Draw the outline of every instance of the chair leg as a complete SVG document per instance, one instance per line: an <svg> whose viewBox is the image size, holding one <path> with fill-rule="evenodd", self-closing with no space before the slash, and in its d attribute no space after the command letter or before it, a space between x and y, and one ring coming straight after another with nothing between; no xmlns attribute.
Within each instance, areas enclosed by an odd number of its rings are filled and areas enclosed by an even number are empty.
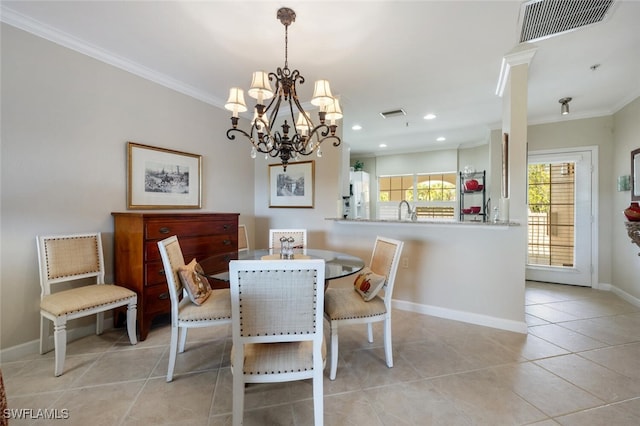
<svg viewBox="0 0 640 426"><path fill-rule="evenodd" d="M176 359L178 346L178 335L179 327L175 326L172 326L171 332L170 345L170 349L169 347L170 352L169 357L168 368L166 380L167 382L171 382L173 378L173 374L175 366Z"/></svg>
<svg viewBox="0 0 640 426"><path fill-rule="evenodd" d="M370 321L368 324L367 322L368 340L369 343L373 343L373 329L372 324Z"/></svg>
<svg viewBox="0 0 640 426"><path fill-rule="evenodd" d="M338 357L338 324L332 321L330 324L330 328L331 338L330 337L331 352L330 380L335 380L337 371Z"/></svg>
<svg viewBox="0 0 640 426"><path fill-rule="evenodd" d="M392 341L391 328L391 318L387 317L384 321L384 340L385 354L387 365L389 368L393 367Z"/></svg>
<svg viewBox="0 0 640 426"><path fill-rule="evenodd" d="M66 354L66 319L61 322L54 325L54 334L55 356L55 376L59 376L63 374Z"/></svg>
<svg viewBox="0 0 640 426"><path fill-rule="evenodd" d="M137 307L136 303L132 302L128 304L127 315L127 330L130 341L132 345L137 344L136 323L137 319Z"/></svg>
<svg viewBox="0 0 640 426"><path fill-rule="evenodd" d="M245 384L242 375L242 366L238 366L233 374L232 404L232 422L233 426L239 426L243 424L244 398L245 388Z"/></svg>
<svg viewBox="0 0 640 426"><path fill-rule="evenodd" d="M184 328L184 327L181 329L180 338L179 353L183 353L185 349L187 337L188 328Z"/></svg>
<svg viewBox="0 0 640 426"><path fill-rule="evenodd" d="M44 354L50 350L49 340L49 328L48 319L41 315L40 334L40 354Z"/></svg>
<svg viewBox="0 0 640 426"><path fill-rule="evenodd" d="M104 312L98 312L96 315L96 335L100 335L103 333L104 325Z"/></svg>
<svg viewBox="0 0 640 426"><path fill-rule="evenodd" d="M323 396L324 398L323 389L323 373L322 368L317 368L317 366L314 366L313 388L314 410L314 426L323 426ZM319 362L320 366L323 363Z"/></svg>

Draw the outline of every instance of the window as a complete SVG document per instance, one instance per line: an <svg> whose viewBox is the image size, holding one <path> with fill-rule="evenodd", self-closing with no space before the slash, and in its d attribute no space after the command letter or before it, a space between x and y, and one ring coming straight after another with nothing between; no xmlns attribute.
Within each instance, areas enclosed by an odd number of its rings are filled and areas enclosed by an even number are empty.
<svg viewBox="0 0 640 426"><path fill-rule="evenodd" d="M382 176L378 177L378 219L398 219L398 205L403 200L408 201L416 210L419 218L425 219L430 218L455 219L455 205L457 190L457 172L448 173L401 175Z"/></svg>

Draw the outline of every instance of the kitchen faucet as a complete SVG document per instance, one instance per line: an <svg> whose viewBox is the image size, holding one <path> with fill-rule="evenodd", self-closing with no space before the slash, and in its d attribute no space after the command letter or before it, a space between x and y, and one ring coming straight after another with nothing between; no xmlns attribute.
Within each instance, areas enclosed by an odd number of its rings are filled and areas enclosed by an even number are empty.
<svg viewBox="0 0 640 426"><path fill-rule="evenodd" d="M417 215L416 211L412 209L410 205L406 200L402 200L399 204L398 209L398 220L402 220L402 214L401 216L402 208L402 204L406 204L407 208L407 212L409 216L411 221L416 221L417 219Z"/></svg>

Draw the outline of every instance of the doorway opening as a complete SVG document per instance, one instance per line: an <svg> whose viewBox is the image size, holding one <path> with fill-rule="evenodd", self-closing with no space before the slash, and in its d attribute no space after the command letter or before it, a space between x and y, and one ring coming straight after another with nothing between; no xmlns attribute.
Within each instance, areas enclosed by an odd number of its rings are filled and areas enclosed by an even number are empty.
<svg viewBox="0 0 640 426"><path fill-rule="evenodd" d="M595 212L593 199L596 193L592 191L596 188L592 159L595 148L591 150L571 150L538 152L529 154L528 175L528 233L526 275L526 280L576 285L592 287L595 275L594 230L593 228Z"/></svg>

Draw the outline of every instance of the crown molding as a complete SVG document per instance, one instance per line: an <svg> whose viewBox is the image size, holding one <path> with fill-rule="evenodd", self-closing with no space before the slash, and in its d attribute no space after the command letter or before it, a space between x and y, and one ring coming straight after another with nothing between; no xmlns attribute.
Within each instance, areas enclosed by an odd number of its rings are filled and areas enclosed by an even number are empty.
<svg viewBox="0 0 640 426"><path fill-rule="evenodd" d="M496 91L497 96L502 97L507 83L510 72L510 68L517 65L530 64L538 48L537 46L529 43L521 43L505 55L502 60Z"/></svg>
<svg viewBox="0 0 640 426"><path fill-rule="evenodd" d="M117 55L57 29L49 26L41 22L25 16L0 3L0 21L29 33L118 68L160 85L219 108L224 108L224 101L201 90L168 76L123 57Z"/></svg>

